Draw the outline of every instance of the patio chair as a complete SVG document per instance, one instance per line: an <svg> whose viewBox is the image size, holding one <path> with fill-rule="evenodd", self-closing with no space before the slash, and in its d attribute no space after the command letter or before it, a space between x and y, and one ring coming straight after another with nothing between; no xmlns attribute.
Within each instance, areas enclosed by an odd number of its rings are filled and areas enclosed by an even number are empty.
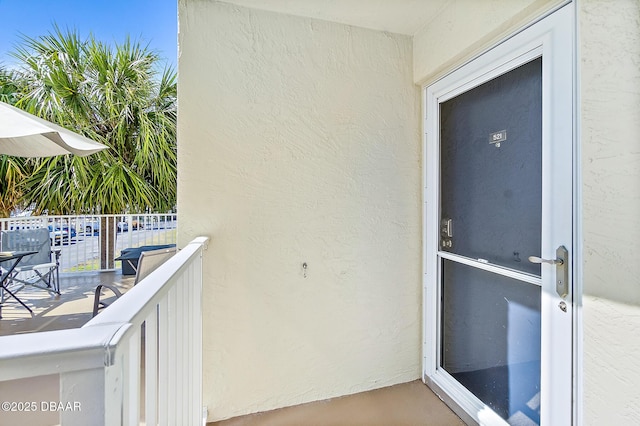
<svg viewBox="0 0 640 426"><path fill-rule="evenodd" d="M22 288L26 285L37 287L59 295L59 267L60 249L52 249L50 235L48 228L36 228L34 229L24 229L5 231L0 232L0 251L6 252L15 251L36 251L37 253L24 257L7 278L6 286Z"/></svg>
<svg viewBox="0 0 640 426"><path fill-rule="evenodd" d="M142 251L138 260L135 279L134 286L141 281L177 252L177 247L172 247L148 251ZM96 287L94 295L93 314L94 318L99 312L99 311L109 306L115 300L122 296L122 294L119 289L112 285L105 284L101 284ZM111 292L115 298L109 301L101 300L105 289Z"/></svg>

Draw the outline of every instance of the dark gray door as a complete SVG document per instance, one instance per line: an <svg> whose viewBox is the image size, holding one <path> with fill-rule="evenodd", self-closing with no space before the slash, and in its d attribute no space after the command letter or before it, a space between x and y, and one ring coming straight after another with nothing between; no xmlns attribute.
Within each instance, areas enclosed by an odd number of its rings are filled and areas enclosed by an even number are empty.
<svg viewBox="0 0 640 426"><path fill-rule="evenodd" d="M542 61L540 57L440 104L440 197L441 327L440 366L478 398L513 425L525 420L527 424L540 424L541 318L541 266L528 261L528 256L541 254L542 213Z"/></svg>

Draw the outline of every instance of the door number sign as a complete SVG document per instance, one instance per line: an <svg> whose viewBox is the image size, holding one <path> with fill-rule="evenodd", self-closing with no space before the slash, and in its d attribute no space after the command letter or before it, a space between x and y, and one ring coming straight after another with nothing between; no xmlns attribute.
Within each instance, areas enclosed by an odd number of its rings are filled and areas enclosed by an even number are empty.
<svg viewBox="0 0 640 426"><path fill-rule="evenodd" d="M507 134L506 129L493 133L492 132L489 136L489 143L494 145L498 149L501 145L501 143L506 141L507 139Z"/></svg>

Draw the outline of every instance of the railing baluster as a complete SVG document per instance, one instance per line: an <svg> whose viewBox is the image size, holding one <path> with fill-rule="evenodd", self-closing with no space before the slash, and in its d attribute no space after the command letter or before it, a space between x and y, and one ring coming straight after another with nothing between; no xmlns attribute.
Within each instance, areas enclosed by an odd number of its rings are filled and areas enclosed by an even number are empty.
<svg viewBox="0 0 640 426"><path fill-rule="evenodd" d="M176 310L176 316L181 320L176 322L176 356L175 360L176 372L176 387L177 392L176 399L176 419L184 419L183 406L183 401L185 390L184 382L186 377L183 369L186 357L184 356L185 344L185 333L184 326L186 315L183 304L184 296L184 280L181 276L177 281L176 286L175 300Z"/></svg>
<svg viewBox="0 0 640 426"><path fill-rule="evenodd" d="M189 405L191 385L191 373L190 368L191 354L191 350L190 346L192 345L191 337L189 307L190 299L189 294L192 286L189 268L188 267L182 278L183 298L183 328L184 343L183 352L183 359L189 362L184 362L181 366L183 374L183 399L182 403L185 416L188 416L189 412Z"/></svg>
<svg viewBox="0 0 640 426"><path fill-rule="evenodd" d="M169 366L169 310L167 297L160 301L158 306L159 316L158 356L159 367L158 378L158 383L166 386L159 386L158 411L158 416L159 424L163 425L167 425L169 420L168 416L169 394L168 384Z"/></svg>
<svg viewBox="0 0 640 426"><path fill-rule="evenodd" d="M192 269L188 268L185 272L185 280L187 284L185 287L184 311L185 319L184 326L185 330L185 334L187 341L185 345L185 357L189 360L193 360L194 351L192 347L195 340L192 334L193 332L193 324L192 315L188 308L191 306L194 285L192 280L193 278ZM186 378L184 403L189 415L193 417L193 411L190 407L190 402L193 397L193 367L191 361L183 366L184 374ZM196 419L192 417L189 417L188 421L192 424L196 424Z"/></svg>
<svg viewBox="0 0 640 426"><path fill-rule="evenodd" d="M191 356L193 361L189 371L192 378L190 404L190 410L193 414L193 424L198 424L201 420L202 415L201 411L202 409L201 390L202 378L200 373L202 370L202 353L201 316L201 294L199 281L201 274L201 258L199 257L190 265L192 287L191 285L190 315L191 325L190 335L192 340L190 348L192 352Z"/></svg>
<svg viewBox="0 0 640 426"><path fill-rule="evenodd" d="M145 423L148 425L154 425L158 424L157 409L158 411L158 310L157 307L145 318Z"/></svg>
<svg viewBox="0 0 640 426"><path fill-rule="evenodd" d="M177 381L177 373L176 369L177 363L177 353L178 349L177 344L177 327L178 327L176 311L177 307L176 289L173 285L168 294L168 304L169 308L168 323L168 341L169 345L168 350L168 356L169 368L167 380L167 386L169 390L168 419L170 424L177 424L176 406L177 394L178 391L176 387Z"/></svg>
<svg viewBox="0 0 640 426"><path fill-rule="evenodd" d="M124 426L133 426L130 421L130 416L132 404L132 399L137 389L131 389L131 373L132 375L130 360L131 339L124 339L118 346L117 350L122 354L117 358L122 372L122 376L121 385L123 389L122 393L121 408L121 417L120 424Z"/></svg>
<svg viewBox="0 0 640 426"><path fill-rule="evenodd" d="M203 268L202 252L199 252L198 257L192 265L195 273L193 285L196 291L193 303L193 315L195 323L195 327L193 336L196 340L193 349L195 353L194 358L194 365L197 370L194 376L196 380L194 391L196 394L193 401L194 407L194 411L200 415L203 405L202 389L203 383L203 379L202 375L203 369L203 326L202 322L203 306L203 288L202 284L203 276L202 268Z"/></svg>
<svg viewBox="0 0 640 426"><path fill-rule="evenodd" d="M126 389L130 390L125 395L125 401L128 406L125 412L127 417L126 424L133 426L138 426L140 418L141 376L140 378L141 358L140 346L141 340L140 326L135 326L135 332L128 338L128 349L126 363L128 371L126 378Z"/></svg>

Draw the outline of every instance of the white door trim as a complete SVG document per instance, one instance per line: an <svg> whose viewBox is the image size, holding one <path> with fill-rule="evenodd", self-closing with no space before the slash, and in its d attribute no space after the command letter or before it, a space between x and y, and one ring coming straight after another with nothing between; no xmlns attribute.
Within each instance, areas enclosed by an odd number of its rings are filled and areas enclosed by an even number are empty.
<svg viewBox="0 0 640 426"><path fill-rule="evenodd" d="M439 317L439 291L436 284L440 282L438 263L439 223L438 198L439 177L438 104L541 55L543 59L543 91L551 94L552 98L543 98L543 111L548 111L550 105L568 111L571 118L568 122L559 122L551 116L543 117L543 140L547 141L543 153L543 185L549 186L554 178L551 170L545 169L551 158L561 159L572 167L570 175L572 180L559 191L552 191L543 201L543 209L561 200L572 200L573 210L567 215L555 217L551 223L543 223L543 233L556 234L556 228L567 230L573 258L570 282L575 277L579 258L578 229L575 164L577 160L575 134L576 113L575 102L575 23L574 4L563 8L519 33L460 68L424 89L425 134L423 148L423 195L424 199L423 230L424 345L423 350L423 373L425 381L448 394L443 396L472 414L464 419L486 424L506 424L503 420L476 399L455 391L454 379L438 366ZM543 353L542 379L543 385L562 372L572 372L572 391L551 401L543 400L543 407L560 406L573 407L568 416L551 418L552 410L543 410L540 424L575 424L579 410L573 402L578 392L576 375L581 357L568 354L565 362L552 371L548 361L553 354L549 351L553 344L546 344ZM551 342L564 340L568 334L575 355L577 342L575 332L579 327L579 316L566 323L566 316L574 317L573 307L580 296L572 294L573 300L568 313L562 313L556 306L560 298L543 291L542 301L543 319L543 332L550 336ZM563 231L560 238L543 241L542 256L551 258L559 245L567 244L567 233ZM564 64L564 68L555 66L553 72L563 74L560 78L572 83L562 87L550 87L551 62ZM557 144L549 143L552 137L572 143ZM564 324L556 331L556 323Z"/></svg>

